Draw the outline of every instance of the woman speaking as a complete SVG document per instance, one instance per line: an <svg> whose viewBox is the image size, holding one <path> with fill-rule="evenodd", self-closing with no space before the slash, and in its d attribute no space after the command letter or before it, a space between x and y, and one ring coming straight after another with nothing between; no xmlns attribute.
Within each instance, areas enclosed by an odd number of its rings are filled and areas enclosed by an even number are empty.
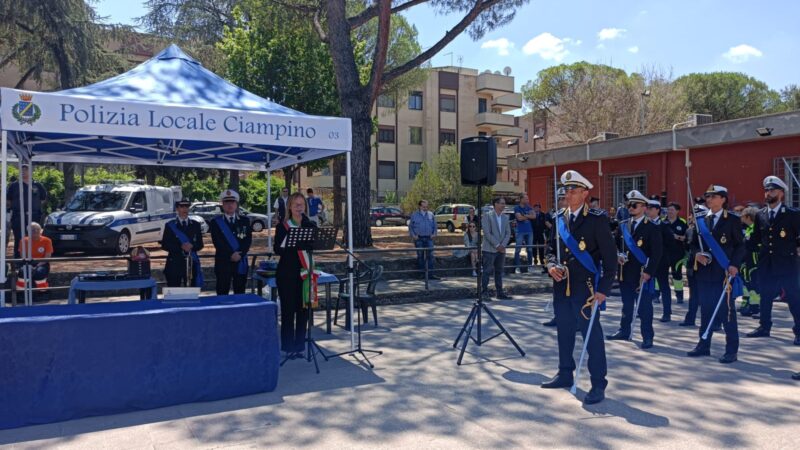
<svg viewBox="0 0 800 450"><path fill-rule="evenodd" d="M308 310L316 300L316 283L312 256L311 245L306 243L294 248L287 248L287 236L291 228L316 228L316 226L304 213L306 205L305 199L301 193L294 193L289 198L287 204L287 214L285 220L276 226L275 239L275 253L280 256L276 274L276 281L281 304L281 350L286 353L288 358L295 358L302 357L308 318Z"/></svg>

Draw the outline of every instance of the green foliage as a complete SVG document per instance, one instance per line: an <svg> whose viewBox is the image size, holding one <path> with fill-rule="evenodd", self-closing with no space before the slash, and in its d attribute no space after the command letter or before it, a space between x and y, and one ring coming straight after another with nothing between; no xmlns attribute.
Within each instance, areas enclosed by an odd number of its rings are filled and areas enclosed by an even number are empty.
<svg viewBox="0 0 800 450"><path fill-rule="evenodd" d="M416 210L419 200L426 199L429 203L431 209L435 209L438 205L446 203L462 203L475 204L477 200L477 188L461 185L460 164L460 158L458 152L454 146L442 147L441 152L429 163L424 162L413 183L407 195L403 198L401 206L404 211L409 212ZM482 196L484 202L492 197L494 191L489 187L483 187Z"/></svg>
<svg viewBox="0 0 800 450"><path fill-rule="evenodd" d="M116 168L115 170L111 170L107 167L100 166L98 167L86 167L84 174L84 185L91 185L100 184L117 181L132 181L136 179L134 175L133 171Z"/></svg>
<svg viewBox="0 0 800 450"><path fill-rule="evenodd" d="M800 88L797 84L792 84L782 89L780 94L786 110L795 110L800 109Z"/></svg>
<svg viewBox="0 0 800 450"><path fill-rule="evenodd" d="M266 194L267 182L265 173L257 173L259 174L249 176L241 181L239 192L242 206L253 212L267 214L267 196ZM285 184L281 178L271 177L271 198L273 202L280 195L280 191Z"/></svg>
<svg viewBox="0 0 800 450"><path fill-rule="evenodd" d="M714 122L755 116L784 110L779 93L769 88L766 83L742 73L726 72L713 72L711 73L695 73L682 76L675 81L683 90L685 97L685 101L690 112L708 114L712 114Z"/></svg>

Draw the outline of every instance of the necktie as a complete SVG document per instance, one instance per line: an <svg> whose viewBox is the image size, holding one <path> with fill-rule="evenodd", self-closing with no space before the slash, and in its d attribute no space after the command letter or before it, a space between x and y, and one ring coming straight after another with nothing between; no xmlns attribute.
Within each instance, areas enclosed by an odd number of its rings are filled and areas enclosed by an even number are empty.
<svg viewBox="0 0 800 450"><path fill-rule="evenodd" d="M634 221L631 228L631 234L635 233L636 228L637 228L639 223L638 221Z"/></svg>
<svg viewBox="0 0 800 450"><path fill-rule="evenodd" d="M770 224L772 224L774 222L775 216L775 210L770 210L769 219Z"/></svg>
<svg viewBox="0 0 800 450"><path fill-rule="evenodd" d="M713 222L712 215L708 215L705 219L708 228L711 229L713 228Z"/></svg>

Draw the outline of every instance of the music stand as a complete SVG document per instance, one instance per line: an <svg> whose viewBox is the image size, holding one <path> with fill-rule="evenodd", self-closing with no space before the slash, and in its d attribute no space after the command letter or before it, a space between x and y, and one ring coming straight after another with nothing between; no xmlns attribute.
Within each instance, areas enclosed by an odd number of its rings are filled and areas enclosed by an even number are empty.
<svg viewBox="0 0 800 450"><path fill-rule="evenodd" d="M289 229L286 238L284 247L288 249L292 248L315 249L317 248L316 244L319 228L305 228L297 227ZM307 361L310 362L313 360L317 374L320 373L318 362L316 356L317 350L327 362L328 358L323 352L311 335L313 309L313 305L309 304L301 307L308 307L307 329L305 341L307 352ZM287 356L281 361L280 366L283 366L290 358Z"/></svg>

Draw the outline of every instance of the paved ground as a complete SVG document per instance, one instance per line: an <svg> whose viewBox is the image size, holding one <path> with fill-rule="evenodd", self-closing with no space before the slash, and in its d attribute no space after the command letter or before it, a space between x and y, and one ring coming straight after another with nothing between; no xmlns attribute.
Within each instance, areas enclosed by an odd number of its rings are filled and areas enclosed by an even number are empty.
<svg viewBox="0 0 800 450"><path fill-rule="evenodd" d="M380 329L368 329L364 337L366 347L384 350L384 355L373 357L374 371L350 357L321 363L322 374L316 375L311 364L293 360L283 368L276 392L209 403L195 404L11 430L0 431L0 443L17 448L218 448L222 447L427 448L500 448L531 447L636 448L797 448L800 410L800 384L789 378L793 370L800 370L800 347L792 346L785 304L776 306L777 324L771 339L743 340L739 362L725 367L712 358L692 359L682 356L695 342L697 330L656 323L656 347L644 352L628 341L608 343L610 378L606 402L585 408L580 401L589 385L584 377L577 399L564 390L542 390L537 385L556 371L555 330L538 325L550 316L542 311L548 295L542 294L490 304L492 309L528 354L521 358L502 337L480 347L470 344L463 366L457 367L453 341L472 304L469 300L387 306L380 308ZM334 337L319 340L328 351L344 350L349 342L345 333L339 330ZM614 331L619 309L613 306L602 320L606 332ZM711 351L718 358L723 345L718 335ZM740 328L750 330L755 322L747 318Z"/></svg>

